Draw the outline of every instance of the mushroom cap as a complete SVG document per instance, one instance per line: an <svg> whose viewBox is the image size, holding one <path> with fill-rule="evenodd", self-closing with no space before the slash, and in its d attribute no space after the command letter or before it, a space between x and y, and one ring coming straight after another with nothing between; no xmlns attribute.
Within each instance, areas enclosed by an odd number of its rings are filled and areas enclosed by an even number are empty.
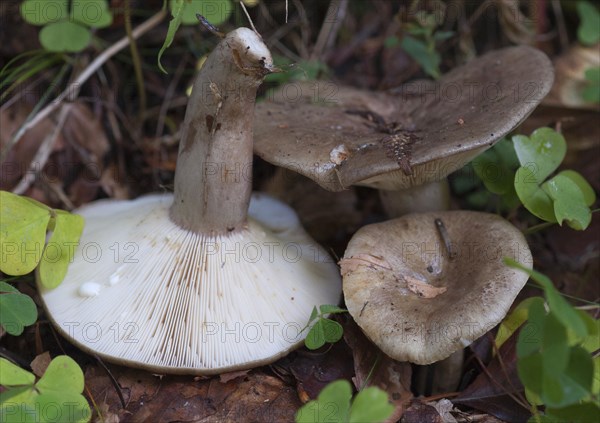
<svg viewBox="0 0 600 423"><path fill-rule="evenodd" d="M532 266L532 256L522 233L508 222L497 215L470 211L444 211L409 215L381 223L368 225L360 229L351 240L341 262L344 294L347 308L364 333L385 353L394 359L419 364L428 364L444 359L486 333L503 319L517 295L528 279L528 275L503 264L503 257L510 257L528 267ZM450 259L435 219L441 220L451 242L454 258Z"/></svg>
<svg viewBox="0 0 600 423"><path fill-rule="evenodd" d="M227 235L209 236L190 232L175 225L168 217L173 195L147 195L132 201L101 200L78 210L86 220L85 229L63 283L54 289L39 288L48 315L65 337L82 349L116 363L148 369L160 373L213 374L254 367L274 361L302 343L306 331L301 333L315 305L338 302L341 295L341 282L338 268L326 252L305 233L292 209L286 205L263 194L252 194L247 227Z"/></svg>
<svg viewBox="0 0 600 423"><path fill-rule="evenodd" d="M257 104L255 113L254 152L268 162L294 170L314 180L327 190L338 191L353 185L363 185L381 189L399 190L442 179L494 144L526 118L549 91L553 80L553 66L545 54L531 47L517 46L491 52L449 72L438 81L417 81L408 83L391 93L376 93L339 86L329 83L294 84L285 86L269 101ZM383 122L376 124L379 116Z"/></svg>

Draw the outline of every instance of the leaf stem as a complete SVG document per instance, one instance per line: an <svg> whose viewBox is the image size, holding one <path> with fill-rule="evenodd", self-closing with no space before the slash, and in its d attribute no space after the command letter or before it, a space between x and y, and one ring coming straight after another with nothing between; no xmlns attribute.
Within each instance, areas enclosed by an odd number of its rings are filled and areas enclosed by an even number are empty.
<svg viewBox="0 0 600 423"><path fill-rule="evenodd" d="M146 95L140 57L137 47L137 44L132 32L131 19L131 0L126 0L124 6L124 20L125 28L130 45L130 49L132 57L139 96L139 108L138 115L140 128L143 123L146 107Z"/></svg>

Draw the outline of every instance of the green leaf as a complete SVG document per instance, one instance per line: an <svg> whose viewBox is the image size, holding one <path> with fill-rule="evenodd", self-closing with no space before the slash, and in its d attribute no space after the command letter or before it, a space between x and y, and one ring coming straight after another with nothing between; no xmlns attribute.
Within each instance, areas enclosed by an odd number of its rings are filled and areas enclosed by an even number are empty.
<svg viewBox="0 0 600 423"><path fill-rule="evenodd" d="M543 299L540 297L532 297L524 300L516 306L506 318L500 324L495 340L496 348L499 349L504 343L507 340L512 336L521 325L527 321L528 317L528 311L531 304L535 301L541 302L543 305Z"/></svg>
<svg viewBox="0 0 600 423"><path fill-rule="evenodd" d="M19 292L16 288L0 280L0 326L4 327L7 333L14 335L20 335L23 331L25 326L32 325L37 319L37 309L33 300L28 296Z"/></svg>
<svg viewBox="0 0 600 423"><path fill-rule="evenodd" d="M505 258L504 261L508 266L519 269L529 274L531 278L541 286L545 293L550 309L565 327L571 328L580 339L585 339L588 334L588 331L586 323L579 314L560 294L556 289L548 277L534 270L525 267L510 258Z"/></svg>
<svg viewBox="0 0 600 423"><path fill-rule="evenodd" d="M544 325L546 311L543 299L539 297L535 297L529 304L528 317L528 321L521 330L517 342L516 349L517 357L522 358L535 354L541 349L542 343L542 336Z"/></svg>
<svg viewBox="0 0 600 423"><path fill-rule="evenodd" d="M594 371L594 366L591 354L581 347L575 346L570 349L570 357L567 369L563 372L559 374L559 381L558 385L562 391L562 395L560 401L554 402L548 400L545 402L547 406L557 408L575 404L589 396L592 388Z"/></svg>
<svg viewBox="0 0 600 423"><path fill-rule="evenodd" d="M579 173L573 170L565 170L557 174L568 178L576 184L582 193L584 198L585 204L587 206L592 206L596 200L596 195L594 190L584 177Z"/></svg>
<svg viewBox="0 0 600 423"><path fill-rule="evenodd" d="M36 395L31 386L24 386L17 388L10 388L0 393L0 421L6 423L40 422L42 419L40 415L40 410L35 409L35 397Z"/></svg>
<svg viewBox="0 0 600 423"><path fill-rule="evenodd" d="M555 408L547 407L545 411L545 416L548 420L541 420L544 422L550 422L554 423L559 422L575 422L579 423L588 422L595 422L600 414L600 408L598 404L591 402L584 402L586 403L576 404L561 408Z"/></svg>
<svg viewBox="0 0 600 423"><path fill-rule="evenodd" d="M59 392L42 393L34 398L34 402L36 409L48 411L44 415L44 422L49 423L80 422L88 422L91 414L88 402L82 395L75 393L61 391Z"/></svg>
<svg viewBox="0 0 600 423"><path fill-rule="evenodd" d="M72 358L62 355L53 359L42 377L36 384L36 389L41 393L36 399L36 403L42 410L46 404L52 403L60 407L55 419L48 420L55 422L65 421L67 416L68 421L81 422L88 421L91 415L90 409L86 399L81 394L84 388L84 376L82 370Z"/></svg>
<svg viewBox="0 0 600 423"><path fill-rule="evenodd" d="M430 51L425 43L415 38L408 35L405 35L402 40L401 45L404 51L414 59L418 63L419 63L425 72L436 79L440 77L439 65L441 61L440 55L434 50Z"/></svg>
<svg viewBox="0 0 600 423"><path fill-rule="evenodd" d="M186 0L184 3L184 7L181 24L190 25L198 24L198 20L195 14L199 14L205 17L209 23L216 26L220 25L228 20L233 11L233 3L229 0ZM171 0L170 8L173 10L173 6L172 3L177 0Z"/></svg>
<svg viewBox="0 0 600 423"><path fill-rule="evenodd" d="M591 211L587 205L584 195L578 185L570 177L559 174L546 182L541 186L544 191L553 200L554 212L556 220L561 226L563 221L567 220L567 222L573 229L580 230L586 229L591 221Z"/></svg>
<svg viewBox="0 0 600 423"><path fill-rule="evenodd" d="M307 334L305 341L305 346L309 349L313 350L322 347L326 342L333 343L338 341L343 336L343 328L339 323L329 319L323 318L319 318Z"/></svg>
<svg viewBox="0 0 600 423"><path fill-rule="evenodd" d="M581 0L577 2L577 10L580 20L580 24L577 33L579 41L583 44L588 45L595 45L600 39L600 14L595 6L589 2Z"/></svg>
<svg viewBox="0 0 600 423"><path fill-rule="evenodd" d="M569 331L570 339L571 340L570 345L575 345L580 343L581 347L592 353L600 349L600 320L592 318L589 314L582 310L577 310L578 314L585 323L587 328L588 336L582 341L571 331Z"/></svg>
<svg viewBox="0 0 600 423"><path fill-rule="evenodd" d="M321 391L316 400L310 401L298 410L296 417L296 423L343 423L348 422L348 418L350 407L350 402L352 395L352 389L349 382L345 380L339 380L329 384Z"/></svg>
<svg viewBox="0 0 600 423"><path fill-rule="evenodd" d="M600 393L600 356L597 356L593 358L594 371L592 388L591 390L592 394L598 396Z"/></svg>
<svg viewBox="0 0 600 423"><path fill-rule="evenodd" d="M477 176L483 181L486 188L493 193L500 195L507 194L514 191L514 179L515 171L518 166L514 166L514 160L516 156L511 144L505 141L501 141L492 148L481 154L472 161L473 168ZM505 147L507 144L512 151L512 158Z"/></svg>
<svg viewBox="0 0 600 423"><path fill-rule="evenodd" d="M31 373L24 370L6 359L0 357L0 385L7 387L17 386L22 385L32 385L35 381L35 376Z"/></svg>
<svg viewBox="0 0 600 423"><path fill-rule="evenodd" d="M0 190L0 203L2 219L0 219L0 246L1 250L0 271L10 275L22 275L31 272L37 265L41 258L41 254L45 241L46 229L50 220L50 212L47 207L38 205L22 197Z"/></svg>
<svg viewBox="0 0 600 423"><path fill-rule="evenodd" d="M519 358L517 362L517 367L519 378L525 387L536 395L542 395L544 385L543 374L544 376L542 361L542 356L539 352L525 357Z"/></svg>
<svg viewBox="0 0 600 423"><path fill-rule="evenodd" d="M107 0L77 0L73 2L71 18L74 20L87 26L97 28L102 28L110 26L112 24L113 18Z"/></svg>
<svg viewBox="0 0 600 423"><path fill-rule="evenodd" d="M520 167L515 174L514 184L516 193L524 206L534 215L539 218L549 222L556 222L552 199L540 187L536 178L535 171L527 167Z"/></svg>
<svg viewBox="0 0 600 423"><path fill-rule="evenodd" d="M76 246L83 230L84 220L82 216L68 213L56 210L55 226L53 232L44 250L38 270L40 281L46 288L54 288L62 282L66 274L68 267L72 260L75 252Z"/></svg>
<svg viewBox="0 0 600 423"><path fill-rule="evenodd" d="M550 174L556 170L564 158L566 153L566 142L563 136L559 133L550 128L543 127L536 130L528 137L521 135L516 135L512 137L514 147L521 166L525 167L533 165L530 169L532 170L533 176L538 185L542 183Z"/></svg>
<svg viewBox="0 0 600 423"><path fill-rule="evenodd" d="M529 137L518 135L512 138L516 154L522 167L518 169L515 175L514 185L516 193L523 204L532 214L544 220L561 224L566 220L571 227L578 230L586 229L591 220L591 212L588 205L595 200L595 194L583 177L572 171L562 172L549 180L544 182L558 167L566 155L566 142L563 136L550 128L539 128Z"/></svg>
<svg viewBox="0 0 600 423"><path fill-rule="evenodd" d="M25 21L33 25L43 25L68 19L69 13L67 6L68 4L67 0L47 1L49 0L25 0L20 7L20 13Z"/></svg>
<svg viewBox="0 0 600 423"><path fill-rule="evenodd" d="M600 104L600 67L594 67L586 70L584 75L587 83L582 92L582 98L587 102L596 104Z"/></svg>
<svg viewBox="0 0 600 423"><path fill-rule="evenodd" d="M550 312L545 316L542 334L542 343L541 348L543 353L542 360L542 364L545 372L554 374L563 372L566 368L569 361L570 348L567 342L567 334L565 328L556 317L554 313Z"/></svg>
<svg viewBox="0 0 600 423"><path fill-rule="evenodd" d="M327 319L318 319L316 323L312 326L307 335L305 339L305 345L308 349L313 350L317 349L321 347L325 344L326 340L325 335L325 326L323 321Z"/></svg>
<svg viewBox="0 0 600 423"><path fill-rule="evenodd" d="M334 305L330 305L326 304L319 307L321 315L322 314L334 314L343 313L347 312L347 310Z"/></svg>
<svg viewBox="0 0 600 423"><path fill-rule="evenodd" d="M394 406L389 403L388 396L386 392L376 387L370 387L363 390L357 394L352 403L349 414L349 423L378 422L382 422L389 418L395 410Z"/></svg>
<svg viewBox="0 0 600 423"><path fill-rule="evenodd" d="M318 314L317 308L318 307L314 306L310 316L309 319L308 324L315 320Z"/></svg>
<svg viewBox="0 0 600 423"><path fill-rule="evenodd" d="M13 422L31 421L54 422L88 422L91 416L91 412L86 399L81 395L84 385L84 377L80 368L74 360L67 356L59 356L52 360L42 378L33 387L34 375L21 369L17 371L14 365L6 364L6 360L0 358L0 369L10 377L15 374L19 375L14 379L28 382L25 386L17 388L10 388L6 391L0 393L0 421Z"/></svg>
<svg viewBox="0 0 600 423"><path fill-rule="evenodd" d="M343 335L343 328L338 322L328 319L321 319L322 324L323 328L323 332L325 341L330 343L334 343L340 340Z"/></svg>
<svg viewBox="0 0 600 423"><path fill-rule="evenodd" d="M39 36L40 42L47 51L58 52L79 52L83 50L88 46L91 39L91 35L88 29L76 23L68 21L62 21L53 23L47 25L40 31Z"/></svg>
<svg viewBox="0 0 600 423"><path fill-rule="evenodd" d="M80 368L73 359L65 355L61 355L53 359L42 377L37 383L36 386L41 393L62 392L74 393L78 394L82 392L84 387L84 377Z"/></svg>
<svg viewBox="0 0 600 423"><path fill-rule="evenodd" d="M163 67L160 60L164 52L172 43L175 35L182 21L184 10L184 4L183 0L172 0L170 4L173 19L170 20L168 30L163 45L159 51L157 60L158 66L161 71L166 74L168 73Z"/></svg>

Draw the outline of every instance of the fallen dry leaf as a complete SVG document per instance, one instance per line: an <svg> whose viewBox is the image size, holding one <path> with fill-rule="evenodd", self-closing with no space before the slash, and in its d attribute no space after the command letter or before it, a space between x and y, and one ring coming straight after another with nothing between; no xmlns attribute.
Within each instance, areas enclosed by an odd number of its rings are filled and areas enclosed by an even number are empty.
<svg viewBox="0 0 600 423"><path fill-rule="evenodd" d="M454 407L451 401L444 398L438 401L428 403L427 404L433 406L440 415L445 423L457 423L456 418L450 412L453 411Z"/></svg>
<svg viewBox="0 0 600 423"><path fill-rule="evenodd" d="M108 406L108 413L114 414L122 421L133 422L152 421L153 423L179 421L210 422L230 422L249 421L272 422L293 421L296 410L301 406L294 389L285 385L282 381L259 370L250 372L242 378L223 383L217 378L197 380L192 376L164 376L160 378L142 370L108 365L119 386L127 406L123 408L116 390L105 370L98 365L90 365L85 372L86 386L94 399L99 402L104 401Z"/></svg>
<svg viewBox="0 0 600 423"><path fill-rule="evenodd" d="M235 379L246 376L248 374L249 370L243 370L241 371L236 371L225 373L219 374L219 378L222 383L226 383Z"/></svg>
<svg viewBox="0 0 600 423"><path fill-rule="evenodd" d="M459 396L453 399L453 403L466 405L485 412L507 422L518 422L527 421L530 415L529 410L514 400L515 395L523 397L524 389L517 374L516 357L516 342L519 331L516 331L501 347L499 352L486 368Z"/></svg>
<svg viewBox="0 0 600 423"><path fill-rule="evenodd" d="M314 351L300 350L292 356L279 362L284 366L295 379L299 399L303 402L310 400L315 399L323 388L328 384L336 380L343 379L350 380L354 374L354 370L352 362L352 354L347 345L342 342L338 342L323 351Z"/></svg>
<svg viewBox="0 0 600 423"><path fill-rule="evenodd" d="M448 289L445 287L436 287L429 284L407 275L403 275L402 278L404 278L407 284L408 289L412 292L423 298L434 298L443 293Z"/></svg>
<svg viewBox="0 0 600 423"><path fill-rule="evenodd" d="M339 261L342 276L346 276L349 272L353 272L357 270L361 266L375 267L379 267L388 270L392 270L391 266L385 258L376 256L369 254L358 254L348 258L344 258Z"/></svg>
<svg viewBox="0 0 600 423"><path fill-rule="evenodd" d="M37 377L42 377L51 361L50 353L47 351L43 353L36 356L30 365L33 372Z"/></svg>
<svg viewBox="0 0 600 423"><path fill-rule="evenodd" d="M394 412L387 421L396 422L403 414L408 402L413 398L410 388L411 384L412 368L410 363L396 361L381 352L362 332L356 323L349 318L343 322L344 328L344 340L353 351L355 376L353 381L356 388L361 389L366 386L375 386L388 393L389 399L395 407Z"/></svg>
<svg viewBox="0 0 600 423"><path fill-rule="evenodd" d="M436 408L430 405L424 403L419 399L414 399L404 413L402 417L402 423L445 423L442 417L436 409Z"/></svg>

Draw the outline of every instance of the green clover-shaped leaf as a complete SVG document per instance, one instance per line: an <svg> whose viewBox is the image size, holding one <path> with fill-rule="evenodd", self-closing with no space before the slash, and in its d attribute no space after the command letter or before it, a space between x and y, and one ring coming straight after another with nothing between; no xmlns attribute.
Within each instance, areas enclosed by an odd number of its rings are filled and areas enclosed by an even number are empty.
<svg viewBox="0 0 600 423"><path fill-rule="evenodd" d="M512 138L515 150L521 166L515 174L514 183L515 190L523 205L534 215L549 222L557 222L561 225L564 220L573 228L579 230L585 229L591 221L591 212L589 208L595 200L595 193L591 187L579 173L572 171L563 171L547 181L546 180L558 167L566 155L566 141L561 134L549 128L539 128L529 137L521 135L517 135Z"/></svg>
<svg viewBox="0 0 600 423"><path fill-rule="evenodd" d="M76 23L69 21L62 21L49 24L43 27L39 34L40 42L46 50L56 52L78 52L83 50L88 46L91 39L91 35L88 29Z"/></svg>
<svg viewBox="0 0 600 423"><path fill-rule="evenodd" d="M556 221L561 225L566 219L570 227L579 230L583 230L591 223L591 212L582 191L577 183L568 176L561 173L542 184L542 188L547 195L553 200L553 205Z"/></svg>
<svg viewBox="0 0 600 423"><path fill-rule="evenodd" d="M383 422L391 416L394 410L394 406L389 403L387 393L376 387L369 387L364 389L356 395L352 403L349 414L349 423L375 422Z"/></svg>
<svg viewBox="0 0 600 423"><path fill-rule="evenodd" d="M33 25L43 25L54 22L58 22L69 18L68 1L64 0L27 0L21 3L20 10L21 15L25 21Z"/></svg>
<svg viewBox="0 0 600 423"><path fill-rule="evenodd" d="M81 23L88 27L99 28L109 27L112 23L113 19L107 0L75 0L72 5L72 12L71 16L73 20Z"/></svg>
<svg viewBox="0 0 600 423"><path fill-rule="evenodd" d="M577 33L579 41L583 44L588 45L593 45L600 41L600 14L597 8L590 2L581 0L577 2L577 9L580 20L580 24Z"/></svg>
<svg viewBox="0 0 600 423"><path fill-rule="evenodd" d="M38 270L40 281L46 288L54 288L60 284L65 276L69 265L73 258L76 246L83 230L84 220L82 216L68 213L57 209L54 229L50 238L44 250Z"/></svg>
<svg viewBox="0 0 600 423"><path fill-rule="evenodd" d="M296 423L354 423L371 422L375 423L385 421L394 412L394 407L389 403L387 393L376 387L368 387L357 394L352 402L352 388L349 382L345 380L338 380L329 384L321 391L316 400L310 401L298 410L296 417Z"/></svg>
<svg viewBox="0 0 600 423"><path fill-rule="evenodd" d="M309 402L299 409L296 415L296 423L344 423L348 421L348 417L352 395L352 389L349 382L345 380L338 380L327 385L320 393L317 399Z"/></svg>
<svg viewBox="0 0 600 423"><path fill-rule="evenodd" d="M34 375L21 369L4 359L0 357L0 384L6 388L0 395L0 421L7 422L37 421L52 422L88 422L91 416L91 412L86 399L81 395L84 385L84 378L83 373L75 361L67 356L58 356L52 360L42 378L34 385Z"/></svg>
<svg viewBox="0 0 600 423"><path fill-rule="evenodd" d="M45 243L46 230L51 217L50 209L42 204L4 191L0 191L0 205L2 209L2 217L0 221L0 245L1 251L0 270L9 275L24 275L34 270L41 258L42 249Z"/></svg>
<svg viewBox="0 0 600 423"><path fill-rule="evenodd" d="M3 281L0 281L0 324L10 335L20 335L23 331L25 326L33 325L37 318L37 309L33 300L28 296L19 292L16 288Z"/></svg>
<svg viewBox="0 0 600 423"><path fill-rule="evenodd" d="M595 67L586 70L584 75L586 81L586 85L583 89L582 94L582 98L587 102L596 104L600 104L600 67Z"/></svg>
<svg viewBox="0 0 600 423"><path fill-rule="evenodd" d="M539 185L551 174L556 170L564 158L566 153L566 142L563 136L559 133L550 128L543 127L536 130L529 137L522 135L516 135L512 138L516 154L522 167L527 167L532 171L535 182Z"/></svg>

